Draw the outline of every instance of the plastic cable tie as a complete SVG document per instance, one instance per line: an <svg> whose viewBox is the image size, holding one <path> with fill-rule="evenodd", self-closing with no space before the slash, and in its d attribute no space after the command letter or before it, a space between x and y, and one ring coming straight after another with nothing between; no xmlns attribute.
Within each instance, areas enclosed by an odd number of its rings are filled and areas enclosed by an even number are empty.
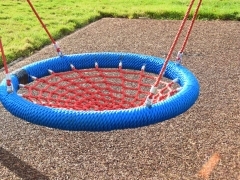
<svg viewBox="0 0 240 180"><path fill-rule="evenodd" d="M173 80L172 81L172 82L177 83L178 83L179 79L177 78Z"/></svg>
<svg viewBox="0 0 240 180"><path fill-rule="evenodd" d="M148 107L151 107L152 105L152 98L151 100L148 96L145 101L145 105Z"/></svg>
<svg viewBox="0 0 240 180"><path fill-rule="evenodd" d="M119 62L119 67L122 67L122 61Z"/></svg>
<svg viewBox="0 0 240 180"><path fill-rule="evenodd" d="M75 66L72 64L70 64L71 69L75 69Z"/></svg>
<svg viewBox="0 0 240 180"><path fill-rule="evenodd" d="M61 58L63 55L63 54L58 47L57 52L57 53Z"/></svg>
<svg viewBox="0 0 240 180"><path fill-rule="evenodd" d="M181 64L182 63L183 53L179 51L178 52L176 59L176 63L178 64Z"/></svg>
<svg viewBox="0 0 240 180"><path fill-rule="evenodd" d="M30 76L32 80L36 80L37 78L38 77L32 76Z"/></svg>
<svg viewBox="0 0 240 180"><path fill-rule="evenodd" d="M157 87L153 86L151 86L150 93L155 94L157 93Z"/></svg>
<svg viewBox="0 0 240 180"><path fill-rule="evenodd" d="M61 57L63 56L63 54L59 49L58 55Z"/></svg>
<svg viewBox="0 0 240 180"><path fill-rule="evenodd" d="M10 73L6 74L6 79L9 80L11 79L11 75L9 74Z"/></svg>
<svg viewBox="0 0 240 180"><path fill-rule="evenodd" d="M55 72L50 69L48 69L48 71L51 75L52 74L54 73Z"/></svg>
<svg viewBox="0 0 240 180"><path fill-rule="evenodd" d="M146 65L144 64L141 69L143 71L145 71Z"/></svg>
<svg viewBox="0 0 240 180"><path fill-rule="evenodd" d="M60 47L56 44L58 43L55 43L53 44L55 49L58 49Z"/></svg>
<svg viewBox="0 0 240 180"><path fill-rule="evenodd" d="M19 84L20 89L21 88L24 88L26 86L23 84Z"/></svg>
<svg viewBox="0 0 240 180"><path fill-rule="evenodd" d="M9 86L7 86L7 92L9 93L13 92L13 88L12 84Z"/></svg>
<svg viewBox="0 0 240 180"><path fill-rule="evenodd" d="M63 56L63 54L60 49L60 48L56 42L55 44L53 44L59 56Z"/></svg>
<svg viewBox="0 0 240 180"><path fill-rule="evenodd" d="M178 93L180 91L182 90L182 87L179 87L176 89Z"/></svg>

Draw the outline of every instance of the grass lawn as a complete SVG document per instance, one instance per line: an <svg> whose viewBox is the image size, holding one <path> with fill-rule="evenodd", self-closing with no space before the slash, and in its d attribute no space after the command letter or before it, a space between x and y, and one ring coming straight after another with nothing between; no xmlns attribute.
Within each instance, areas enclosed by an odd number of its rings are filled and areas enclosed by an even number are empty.
<svg viewBox="0 0 240 180"><path fill-rule="evenodd" d="M182 19L186 10L190 0L125 0L42 0L32 0L32 2L43 21L47 26L54 38L57 39L69 34L75 30L103 17L114 17L135 18L144 17L156 19ZM20 57L29 56L34 50L42 48L45 45L50 43L48 37L31 10L26 0L2 0L0 3L0 34L8 61L8 63ZM212 20L216 19L225 20L240 20L240 0L203 0L198 19L205 20ZM2 62L0 62L0 67L2 67Z"/></svg>

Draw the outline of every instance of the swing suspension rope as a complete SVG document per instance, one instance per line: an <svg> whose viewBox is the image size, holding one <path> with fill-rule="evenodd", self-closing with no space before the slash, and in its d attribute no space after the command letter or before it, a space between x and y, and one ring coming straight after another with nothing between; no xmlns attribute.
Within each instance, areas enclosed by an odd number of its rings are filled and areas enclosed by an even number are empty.
<svg viewBox="0 0 240 180"><path fill-rule="evenodd" d="M7 88L7 92L9 92L9 93L13 91L11 80L10 74L8 68L6 59L2 43L1 38L0 41L0 50L1 54L4 67L6 76L6 82Z"/></svg>
<svg viewBox="0 0 240 180"><path fill-rule="evenodd" d="M57 43L56 43L54 39L46 27L46 26L43 22L35 9L30 0L27 0L27 1L35 15L39 21L49 37L53 44L56 50L58 55L60 56L64 55L63 54L60 49L60 48Z"/></svg>
<svg viewBox="0 0 240 180"><path fill-rule="evenodd" d="M80 110L94 110L98 111L120 109L127 109L144 105L148 106L164 100L172 96L182 89L177 83L178 79L170 80L163 77L165 70L181 33L194 3L194 0L192 0L185 15L180 27L164 63L158 76L154 74L145 72L146 65L142 66L141 71L126 69L122 69L123 65L122 61L125 55L120 56L119 59L120 63L118 68L100 68L98 62L95 62L95 67L88 69L76 69L73 64L70 63L71 71L56 73L50 69L48 70L50 75L42 78L37 78L30 75L33 81L33 82L26 84L19 84L20 89L17 94L34 103L50 107ZM200 0L196 9L186 36L176 61L181 62L183 52L190 34L202 0ZM59 47L47 29L45 25L29 0L27 0L34 13L51 40L60 58L64 57ZM6 79L8 88L8 92L10 92L11 83L6 64L6 60L3 58L5 70L7 77ZM2 55L4 58L4 54L2 44L0 44Z"/></svg>
<svg viewBox="0 0 240 180"><path fill-rule="evenodd" d="M190 3L186 13L183 19L178 31L172 44L168 54L161 70L158 77L157 76L156 82L152 86L150 90L149 94L146 100L146 104L147 106L151 106L153 103L153 101L152 100L157 91L157 89L161 80L162 79L168 63L172 55L174 49L180 36L186 22L191 10L195 0L192 0ZM186 36L180 51L179 51L176 59L177 63L181 63L182 59L183 52L185 48L189 37L193 27L193 25L195 21L200 7L202 2L202 0L199 0L199 1L194 14L192 18L191 23L190 25Z"/></svg>

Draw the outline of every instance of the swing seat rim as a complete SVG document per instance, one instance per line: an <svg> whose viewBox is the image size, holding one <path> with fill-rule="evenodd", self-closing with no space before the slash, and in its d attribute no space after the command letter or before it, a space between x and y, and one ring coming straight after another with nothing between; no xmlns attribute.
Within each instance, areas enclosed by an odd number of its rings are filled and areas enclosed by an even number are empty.
<svg viewBox="0 0 240 180"><path fill-rule="evenodd" d="M5 78L0 85L0 99L4 107L15 116L37 125L38 125L65 130L76 131L105 131L130 128L135 128L157 123L177 116L188 110L195 102L198 98L200 89L198 81L192 72L183 66L181 65L177 65L173 62L169 62L164 76L172 80L178 77L180 86L182 87L181 91L166 100L153 104L151 108L144 106L137 107L128 109L116 110L92 111L70 110L59 108L53 108L35 104L17 95L16 91L18 90L19 78L14 73L11 75L14 92L10 94L6 92L6 85ZM165 61L161 58L148 55L118 52L97 52L93 53L88 53L65 55L62 57L55 57L42 60L20 68L25 70L29 74L39 78L48 75L47 69L51 69L55 72L60 72L70 70L69 64L73 64L78 69L93 68L96 60L99 64L99 68L117 68L120 60L121 60L124 68L129 69L140 70L143 64L146 64L146 72L158 74ZM30 76L28 81L31 81Z"/></svg>

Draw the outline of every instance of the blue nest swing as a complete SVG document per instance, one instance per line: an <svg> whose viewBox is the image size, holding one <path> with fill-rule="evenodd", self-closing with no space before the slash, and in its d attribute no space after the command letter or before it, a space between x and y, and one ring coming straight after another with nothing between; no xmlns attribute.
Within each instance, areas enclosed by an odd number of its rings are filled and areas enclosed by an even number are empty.
<svg viewBox="0 0 240 180"><path fill-rule="evenodd" d="M63 55L43 23L29 0L28 2L35 14L51 39L57 51L59 56L47 59L25 66L10 75L8 72L5 58L2 43L0 45L6 73L6 78L0 83L0 100L4 107L13 115L32 123L58 129L78 131L106 131L118 129L133 128L150 125L156 123L175 117L188 110L195 102L199 95L199 84L195 76L186 68L180 64L182 57L182 53L196 17L201 1L199 3L181 51L178 53L177 62L173 62L169 61L173 50L193 3L191 3L166 60L157 57L139 54L127 53L100 52L68 55Z"/></svg>

